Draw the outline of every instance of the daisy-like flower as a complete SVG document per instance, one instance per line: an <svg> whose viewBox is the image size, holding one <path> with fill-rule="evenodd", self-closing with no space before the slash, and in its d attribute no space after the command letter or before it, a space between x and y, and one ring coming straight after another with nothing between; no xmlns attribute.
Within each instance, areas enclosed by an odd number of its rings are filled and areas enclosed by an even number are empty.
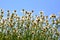
<svg viewBox="0 0 60 40"><path fill-rule="evenodd" d="M3 9L0 10L3 11Z"/></svg>
<svg viewBox="0 0 60 40"><path fill-rule="evenodd" d="M14 17L14 13L13 12L11 16Z"/></svg>
<svg viewBox="0 0 60 40"><path fill-rule="evenodd" d="M48 21L49 20L46 20L46 24Z"/></svg>
<svg viewBox="0 0 60 40"><path fill-rule="evenodd" d="M13 31L15 34L17 30L13 30Z"/></svg>
<svg viewBox="0 0 60 40"><path fill-rule="evenodd" d="M3 11L0 13L3 14L5 12Z"/></svg>
<svg viewBox="0 0 60 40"><path fill-rule="evenodd" d="M55 20L52 20L52 24L55 24Z"/></svg>
<svg viewBox="0 0 60 40"><path fill-rule="evenodd" d="M33 23L37 25L37 21L35 20L33 20Z"/></svg>
<svg viewBox="0 0 60 40"><path fill-rule="evenodd" d="M32 13L28 11L27 12L26 14L28 15L31 15Z"/></svg>
<svg viewBox="0 0 60 40"><path fill-rule="evenodd" d="M32 10L32 14L34 11L35 10Z"/></svg>
<svg viewBox="0 0 60 40"><path fill-rule="evenodd" d="M11 31L7 30L7 34L8 33Z"/></svg>
<svg viewBox="0 0 60 40"><path fill-rule="evenodd" d="M46 27L43 27L43 32L46 32L47 31Z"/></svg>
<svg viewBox="0 0 60 40"><path fill-rule="evenodd" d="M16 14L15 16L14 14L14 18L17 18Z"/></svg>
<svg viewBox="0 0 60 40"><path fill-rule="evenodd" d="M16 10L13 11L16 12Z"/></svg>
<svg viewBox="0 0 60 40"><path fill-rule="evenodd" d="M48 27L50 26L46 26L46 29L50 28Z"/></svg>
<svg viewBox="0 0 60 40"><path fill-rule="evenodd" d="M42 11L40 11L40 13L42 16L44 12Z"/></svg>
<svg viewBox="0 0 60 40"><path fill-rule="evenodd" d="M27 20L30 20L30 17L27 17Z"/></svg>
<svg viewBox="0 0 60 40"><path fill-rule="evenodd" d="M38 15L36 18L36 21L40 21L40 19Z"/></svg>
<svg viewBox="0 0 60 40"><path fill-rule="evenodd" d="M46 19L48 19L48 16L45 16Z"/></svg>
<svg viewBox="0 0 60 40"><path fill-rule="evenodd" d="M21 20L25 20L25 17L23 15Z"/></svg>
<svg viewBox="0 0 60 40"><path fill-rule="evenodd" d="M14 39L19 40L19 39L24 40L25 37L25 40L29 40L30 39L31 40L31 39L34 40L35 39L38 40L39 39L40 40L41 39L41 40L44 40L45 39L45 40L53 40L54 39L57 40L60 35L60 34L56 26L58 25L59 26L59 23L60 23L60 18L57 18L57 16L54 14L51 15L51 17L53 20L51 21L52 23L49 22L50 20L48 19L48 16L45 16L43 15L44 12L42 11L40 12L41 15L40 16L37 15L37 16L33 16L31 15L34 11L33 10L30 12L30 11L26 11L24 9L22 11L24 13L24 16L20 17L17 14L15 14L16 13L16 10L14 10L14 12L10 15L10 13L8 9L7 12L8 13L6 19L3 18L2 16L4 11L2 9L0 13L2 13L2 14L0 14L0 32L2 32L0 33L0 36L2 36L2 37L0 37L0 40L2 40L2 39L8 39L11 40L11 37L13 37ZM28 35L27 33L29 33ZM7 33L8 35L6 35ZM28 38L29 35L29 38ZM8 37L8 38L5 38ZM58 24L56 25L56 24ZM56 18L56 19L55 18ZM50 24L49 24L50 23ZM53 23L53 24L52 23ZM51 25L52 24L52 25ZM1 34L2 33L2 34ZM8 33L9 33L9 34ZM13 36L14 36L14 37ZM32 36L32 37L31 37ZM37 38L36 38L37 37ZM56 37L56 38L55 37ZM13 39L12 40L13 40Z"/></svg>
<svg viewBox="0 0 60 40"><path fill-rule="evenodd" d="M30 33L35 34L35 32L33 31Z"/></svg>
<svg viewBox="0 0 60 40"><path fill-rule="evenodd" d="M43 21L40 17L40 22L44 22Z"/></svg>
<svg viewBox="0 0 60 40"><path fill-rule="evenodd" d="M26 12L23 8L21 12L24 14L26 14Z"/></svg>
<svg viewBox="0 0 60 40"><path fill-rule="evenodd" d="M10 22L14 21L12 20L14 19L10 18Z"/></svg>
<svg viewBox="0 0 60 40"><path fill-rule="evenodd" d="M44 20L45 16L40 17Z"/></svg>
<svg viewBox="0 0 60 40"><path fill-rule="evenodd" d="M3 17L4 12L1 8L1 14L0 15Z"/></svg>
<svg viewBox="0 0 60 40"><path fill-rule="evenodd" d="M20 36L16 36L19 38L20 38Z"/></svg>
<svg viewBox="0 0 60 40"><path fill-rule="evenodd" d="M11 23L9 24L11 28L13 27L13 23Z"/></svg>
<svg viewBox="0 0 60 40"><path fill-rule="evenodd" d="M25 11L26 14L29 12Z"/></svg>
<svg viewBox="0 0 60 40"><path fill-rule="evenodd" d="M23 8L22 11L25 11Z"/></svg>
<svg viewBox="0 0 60 40"><path fill-rule="evenodd" d="M60 35L59 32L54 33L58 36Z"/></svg>
<svg viewBox="0 0 60 40"><path fill-rule="evenodd" d="M56 16L57 15L53 14L49 17L52 18L56 18Z"/></svg>

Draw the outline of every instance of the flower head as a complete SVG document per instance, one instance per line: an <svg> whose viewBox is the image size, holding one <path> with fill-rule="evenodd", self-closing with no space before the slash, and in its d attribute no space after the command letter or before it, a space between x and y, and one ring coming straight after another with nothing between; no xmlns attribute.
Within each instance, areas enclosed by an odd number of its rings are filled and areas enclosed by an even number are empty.
<svg viewBox="0 0 60 40"><path fill-rule="evenodd" d="M13 11L16 12L16 10Z"/></svg>
<svg viewBox="0 0 60 40"><path fill-rule="evenodd" d="M7 10L8 13L11 11Z"/></svg>
<svg viewBox="0 0 60 40"><path fill-rule="evenodd" d="M33 32L32 30L32 34L35 34L34 30Z"/></svg>
<svg viewBox="0 0 60 40"><path fill-rule="evenodd" d="M32 14L34 11L35 10L32 10Z"/></svg>
<svg viewBox="0 0 60 40"><path fill-rule="evenodd" d="M40 11L40 13L42 16L44 12L42 11Z"/></svg>
<svg viewBox="0 0 60 40"><path fill-rule="evenodd" d="M49 17L52 18L56 18L56 16L57 15L53 14Z"/></svg>

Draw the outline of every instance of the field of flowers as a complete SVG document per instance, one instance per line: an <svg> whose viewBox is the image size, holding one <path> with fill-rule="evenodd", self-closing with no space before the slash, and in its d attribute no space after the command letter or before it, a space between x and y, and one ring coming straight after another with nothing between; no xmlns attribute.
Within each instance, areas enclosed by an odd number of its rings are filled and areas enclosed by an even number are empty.
<svg viewBox="0 0 60 40"><path fill-rule="evenodd" d="M13 10L15 11L11 14L9 10L7 10L7 16L8 17L4 18L4 12L1 8L0 10L0 40L58 40L60 37L60 32L58 31L58 27L60 24L60 18L58 17L54 14L53 14L49 17L50 16L45 16L43 11L40 11L40 15L38 17L37 15L33 16L32 17L32 13L35 11L31 10L33 11L27 11L23 9L22 10L23 16L21 16L21 17L17 15L16 10Z"/></svg>

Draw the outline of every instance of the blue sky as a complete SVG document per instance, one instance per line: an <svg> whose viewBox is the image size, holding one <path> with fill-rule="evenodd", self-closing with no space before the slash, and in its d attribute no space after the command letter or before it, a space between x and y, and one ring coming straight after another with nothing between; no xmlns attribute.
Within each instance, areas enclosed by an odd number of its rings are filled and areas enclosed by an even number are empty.
<svg viewBox="0 0 60 40"><path fill-rule="evenodd" d="M37 15L35 14L39 15L39 11L42 10L44 11L45 15L49 15L53 13L57 14L57 16L59 11L60 13L60 0L0 0L0 8L3 8L5 12L8 10L10 10L12 13L13 10L17 10L17 14L21 16L22 15L20 11L23 9L28 10L29 11L34 10L34 15ZM6 16L6 13L5 14Z"/></svg>

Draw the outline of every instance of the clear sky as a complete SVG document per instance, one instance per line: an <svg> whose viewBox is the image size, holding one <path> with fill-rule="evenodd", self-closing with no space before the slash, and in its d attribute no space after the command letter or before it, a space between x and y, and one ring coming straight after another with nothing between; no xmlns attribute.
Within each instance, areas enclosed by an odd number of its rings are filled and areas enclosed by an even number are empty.
<svg viewBox="0 0 60 40"><path fill-rule="evenodd" d="M17 10L17 13L20 15L22 15L20 11L23 9L31 11L32 10L36 11L33 13L38 15L40 10L43 10L45 14L45 15L49 15L53 13L58 14L56 13L60 12L60 0L0 0L0 8L3 8L5 10L3 11L9 10L14 11L12 10Z"/></svg>

